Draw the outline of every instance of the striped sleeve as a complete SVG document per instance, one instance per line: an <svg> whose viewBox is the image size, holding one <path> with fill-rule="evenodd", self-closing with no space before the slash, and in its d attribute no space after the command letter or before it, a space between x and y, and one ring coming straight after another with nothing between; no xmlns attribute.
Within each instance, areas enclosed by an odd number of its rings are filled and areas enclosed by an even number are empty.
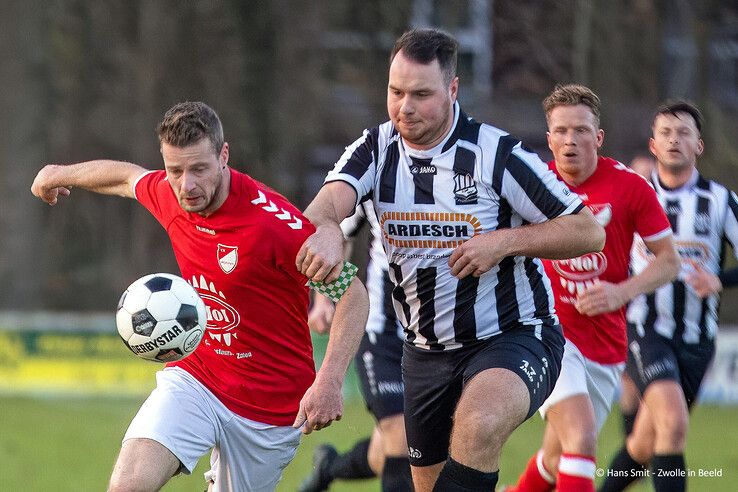
<svg viewBox="0 0 738 492"><path fill-rule="evenodd" d="M735 193L729 190L728 191L727 204L728 204L724 226L724 235L731 245L733 250L734 255L738 258L738 199Z"/></svg>
<svg viewBox="0 0 738 492"><path fill-rule="evenodd" d="M378 138L378 127L370 130L365 130L362 136L347 147L342 155L335 165L333 170L328 173L324 183L335 181L344 181L353 187L356 192L356 207L366 197L370 195L374 187L376 169Z"/></svg>
<svg viewBox="0 0 738 492"><path fill-rule="evenodd" d="M367 221L366 211L365 208L366 204L371 202L365 202L365 203L357 207L355 213L342 221L340 225L345 238L348 239L353 238L361 229Z"/></svg>
<svg viewBox="0 0 738 492"><path fill-rule="evenodd" d="M493 189L503 198L529 223L540 223L564 215L576 213L584 207L577 195L571 192L540 159L536 154L523 149L519 141L505 135L501 139L494 166L493 177Z"/></svg>

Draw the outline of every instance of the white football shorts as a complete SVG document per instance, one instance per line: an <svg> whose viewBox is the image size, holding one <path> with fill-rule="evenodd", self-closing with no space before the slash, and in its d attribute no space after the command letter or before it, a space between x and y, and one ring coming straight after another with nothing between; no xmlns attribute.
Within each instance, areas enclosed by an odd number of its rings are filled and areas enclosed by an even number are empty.
<svg viewBox="0 0 738 492"><path fill-rule="evenodd" d="M157 441L171 451L183 464L182 472L190 474L200 458L212 448L211 468L205 475L206 481L214 482L213 491L273 491L281 477L282 471L293 459L300 441L300 430L287 426L277 426L256 422L240 416L227 409L214 395L186 371L175 367L165 369L156 373L157 386L143 404L132 421L123 439L144 438Z"/></svg>
<svg viewBox="0 0 738 492"><path fill-rule="evenodd" d="M620 378L626 363L610 364L601 364L586 358L571 341L566 340L560 375L551 394L538 410L544 419L547 411L555 404L570 397L581 394L588 394L594 409L597 433L601 429L608 416L620 382Z"/></svg>

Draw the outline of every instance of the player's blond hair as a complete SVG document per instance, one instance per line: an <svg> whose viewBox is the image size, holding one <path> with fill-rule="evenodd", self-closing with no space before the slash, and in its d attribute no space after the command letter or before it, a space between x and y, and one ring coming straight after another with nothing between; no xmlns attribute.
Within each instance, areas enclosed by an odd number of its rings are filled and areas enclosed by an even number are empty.
<svg viewBox="0 0 738 492"><path fill-rule="evenodd" d="M561 106L570 106L583 105L587 106L595 117L597 127L599 127L600 117L600 99L593 91L584 85L576 84L569 84L565 85L556 85L552 92L544 99L542 104L546 115L547 123L549 120L551 111L555 108Z"/></svg>

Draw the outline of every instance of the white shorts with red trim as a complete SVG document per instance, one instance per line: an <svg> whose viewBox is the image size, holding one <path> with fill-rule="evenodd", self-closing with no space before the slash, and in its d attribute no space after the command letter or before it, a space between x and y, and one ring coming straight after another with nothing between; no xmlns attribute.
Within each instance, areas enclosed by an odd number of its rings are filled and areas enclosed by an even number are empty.
<svg viewBox="0 0 738 492"><path fill-rule="evenodd" d="M561 401L576 395L587 394L593 405L597 432L601 429L608 416L618 388L625 363L611 364L601 364L584 357L580 350L570 341L566 340L560 375L551 394L538 410L545 419L548 410Z"/></svg>
<svg viewBox="0 0 738 492"><path fill-rule="evenodd" d="M211 468L205 475L206 480L214 483L213 491L273 491L281 477L282 471L293 459L300 441L300 430L287 426L277 426L256 422L240 416L227 409L209 390L183 369L172 366L156 373L157 386L143 404L131 423L123 440L142 438L155 440L171 451L182 463L182 472L189 474L195 467L199 459L211 449Z"/></svg>

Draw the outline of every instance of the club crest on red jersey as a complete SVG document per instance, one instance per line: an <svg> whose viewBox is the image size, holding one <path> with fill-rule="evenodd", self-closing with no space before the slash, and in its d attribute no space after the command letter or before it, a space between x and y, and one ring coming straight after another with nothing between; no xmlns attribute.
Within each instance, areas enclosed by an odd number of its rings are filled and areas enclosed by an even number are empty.
<svg viewBox="0 0 738 492"><path fill-rule="evenodd" d="M598 223L603 227L607 226L610 222L612 218L612 206L608 203L606 204L589 204L587 205L590 210L593 214Z"/></svg>
<svg viewBox="0 0 738 492"><path fill-rule="evenodd" d="M217 258L219 266L226 274L230 274L235 268L238 262L238 247L218 244L217 253Z"/></svg>

